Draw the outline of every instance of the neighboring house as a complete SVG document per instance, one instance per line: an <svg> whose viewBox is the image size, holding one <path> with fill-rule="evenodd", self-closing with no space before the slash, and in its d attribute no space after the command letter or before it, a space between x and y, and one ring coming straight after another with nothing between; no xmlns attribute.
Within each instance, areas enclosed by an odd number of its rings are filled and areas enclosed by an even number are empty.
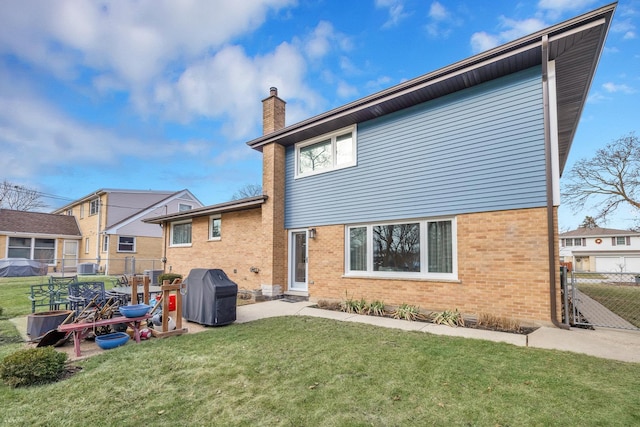
<svg viewBox="0 0 640 427"><path fill-rule="evenodd" d="M145 269L154 270L164 270L164 265L161 261L164 246L162 230L155 225L144 223L145 218L202 207L202 203L186 189L178 192L110 189L101 189L55 210L54 214L73 216L77 219L82 236L82 242L76 249L75 261L68 259L63 266L65 270L78 269L77 264L94 264L100 272L107 274L142 273Z"/></svg>
<svg viewBox="0 0 640 427"><path fill-rule="evenodd" d="M640 233L632 231L595 227L593 228L581 228L560 234L560 249L559 253L561 262L571 263L574 270L580 272L625 272L640 273Z"/></svg>
<svg viewBox="0 0 640 427"><path fill-rule="evenodd" d="M24 258L48 264L50 271L55 271L65 257L76 247L81 238L81 233L76 218L44 213L0 209L0 255L4 258Z"/></svg>
<svg viewBox="0 0 640 427"><path fill-rule="evenodd" d="M167 264L185 276L193 268L222 268L240 287L307 297L313 300L355 298L395 305L409 303L430 310L458 309L469 314L483 313L534 322L558 322L561 306L559 276L557 217L559 182L614 12L615 3L292 125L285 127L285 104L274 87L263 103L263 136L248 142L250 147L263 153L263 196L146 220L165 226Z"/></svg>

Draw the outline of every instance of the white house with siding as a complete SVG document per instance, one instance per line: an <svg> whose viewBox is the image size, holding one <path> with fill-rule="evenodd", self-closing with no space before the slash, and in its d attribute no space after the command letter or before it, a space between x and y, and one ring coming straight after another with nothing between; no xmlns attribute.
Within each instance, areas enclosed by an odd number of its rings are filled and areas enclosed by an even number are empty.
<svg viewBox="0 0 640 427"><path fill-rule="evenodd" d="M574 270L580 272L625 272L640 273L640 233L628 230L593 227L583 227L560 234L560 253L561 262L570 262Z"/></svg>

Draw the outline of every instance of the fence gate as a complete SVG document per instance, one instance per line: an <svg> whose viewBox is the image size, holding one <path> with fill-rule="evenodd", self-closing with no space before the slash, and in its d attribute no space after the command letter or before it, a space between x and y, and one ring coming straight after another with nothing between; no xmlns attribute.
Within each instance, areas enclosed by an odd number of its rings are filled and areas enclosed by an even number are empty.
<svg viewBox="0 0 640 427"><path fill-rule="evenodd" d="M640 273L619 273L609 272L603 273L571 272L570 290L571 324L579 326L596 326L630 330L640 330Z"/></svg>

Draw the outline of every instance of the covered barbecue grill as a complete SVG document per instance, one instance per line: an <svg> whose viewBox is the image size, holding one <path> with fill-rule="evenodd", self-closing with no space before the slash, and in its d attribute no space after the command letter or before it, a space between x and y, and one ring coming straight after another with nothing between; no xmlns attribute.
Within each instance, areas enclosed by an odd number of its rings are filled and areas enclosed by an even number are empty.
<svg viewBox="0 0 640 427"><path fill-rule="evenodd" d="M230 324L236 320L236 307L238 288L237 284L230 280L224 271L219 269L192 269L185 280L187 293L182 300L182 313L184 319L205 325L218 326Z"/></svg>

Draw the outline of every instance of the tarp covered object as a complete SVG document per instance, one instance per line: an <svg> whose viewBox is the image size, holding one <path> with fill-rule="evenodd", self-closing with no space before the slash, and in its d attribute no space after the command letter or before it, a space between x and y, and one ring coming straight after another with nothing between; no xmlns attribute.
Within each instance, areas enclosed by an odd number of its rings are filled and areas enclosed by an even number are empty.
<svg viewBox="0 0 640 427"><path fill-rule="evenodd" d="M238 288L237 284L230 280L224 271L219 269L199 269L192 269L184 282L186 286L186 293L182 300L182 314L184 319L205 325L214 326L225 325L236 321L236 307Z"/></svg>
<svg viewBox="0 0 640 427"><path fill-rule="evenodd" d="M48 272L48 265L44 263L23 258L5 258L0 260L0 277L16 277L39 276L46 275Z"/></svg>

